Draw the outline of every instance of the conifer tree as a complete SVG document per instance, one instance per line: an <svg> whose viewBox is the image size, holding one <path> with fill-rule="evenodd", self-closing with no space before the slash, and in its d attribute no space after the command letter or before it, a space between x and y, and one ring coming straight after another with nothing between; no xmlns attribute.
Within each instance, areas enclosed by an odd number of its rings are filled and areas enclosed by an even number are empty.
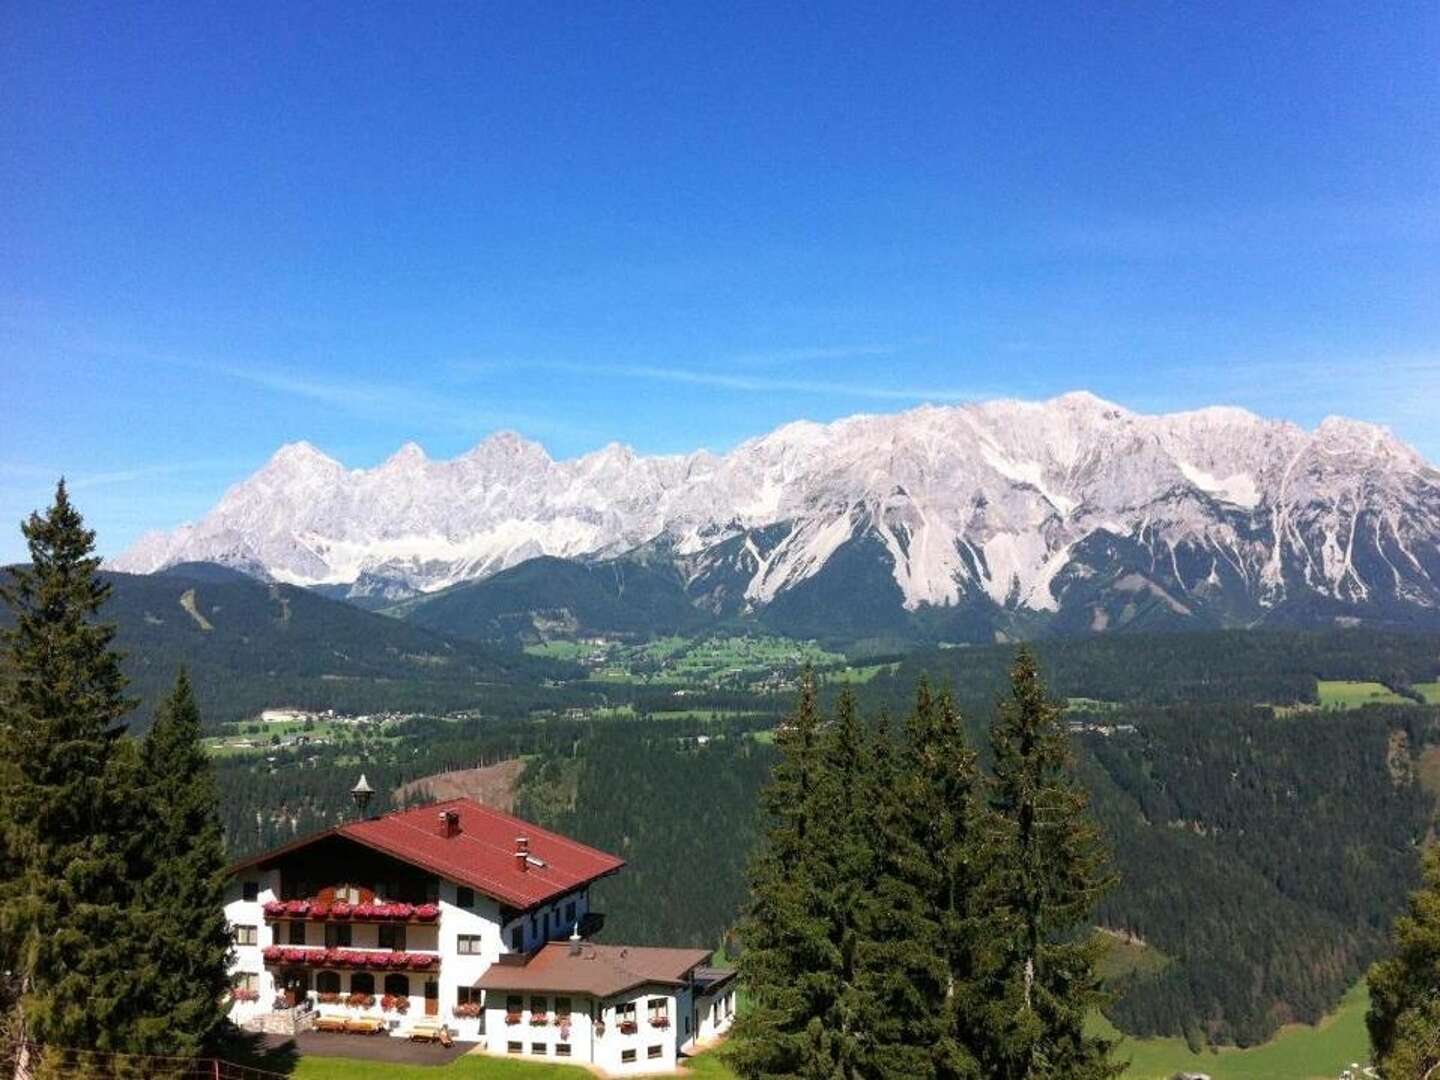
<svg viewBox="0 0 1440 1080"><path fill-rule="evenodd" d="M831 824L822 814L824 767L821 748L823 722L813 672L803 674L797 705L776 730L775 743L781 756L760 801L766 826L750 867L751 902L739 929L744 948L737 966L752 996L752 1008L738 1019L729 1060L744 1077L794 1077L814 1075L810 1068L825 1051L821 1018L834 1010L834 948L821 894L821 867L815 851Z"/></svg>
<svg viewBox="0 0 1440 1080"><path fill-rule="evenodd" d="M1371 1002L1366 1021L1371 1041L1373 1062L1386 1080L1422 1080L1440 1073L1440 850L1432 848L1424 855L1422 884L1410 899L1408 913L1397 918L1394 929L1395 955L1374 964L1367 975Z"/></svg>
<svg viewBox="0 0 1440 1080"><path fill-rule="evenodd" d="M43 1043L83 1048L122 1049L131 1020L129 939L126 914L133 894L125 858L126 797L116 751L121 719L130 708L117 655L110 647L115 629L94 620L110 589L98 578L93 533L86 529L61 480L52 507L21 525L32 559L28 567L10 568L10 583L0 591L14 618L14 627L5 632L5 686L0 708L0 821L8 874L0 886L0 968L17 974L25 1038Z"/></svg>
<svg viewBox="0 0 1440 1080"><path fill-rule="evenodd" d="M867 1026L866 990L862 982L862 957L867 910L872 901L876 863L872 749L869 734L860 718L853 695L847 689L837 701L834 718L823 728L820 740L821 779L816 788L820 819L828 825L812 846L817 890L831 945L827 968L820 974L818 1001L828 1004L828 1010L820 1015L808 1048L806 1074L850 1080L873 1075L874 1040Z"/></svg>
<svg viewBox="0 0 1440 1080"><path fill-rule="evenodd" d="M943 861L935 849L939 803L921 760L932 752L937 705L923 677L900 745L896 747L887 721L883 720L876 734L871 790L875 808L875 883L865 921L862 981L867 1028L873 1040L872 1076L925 1078L963 1073L941 1071L953 1064L944 1035L942 1013L949 983L942 915L938 902L946 892Z"/></svg>
<svg viewBox="0 0 1440 1080"><path fill-rule="evenodd" d="M974 1046L985 1077L999 1080L1093 1080L1118 1075L1122 1068L1111 1063L1109 1042L1085 1033L1086 1016L1104 999L1095 967L1101 946L1088 924L1097 899L1112 881L1098 828L1087 814L1087 796L1074 778L1060 704L1049 698L1032 653L1022 647L1012 668L1010 696L1002 702L990 732L994 763L982 860L985 876L978 898L983 916L969 1010L976 1023Z"/></svg>
<svg viewBox="0 0 1440 1080"><path fill-rule="evenodd" d="M213 767L201 743L201 719L187 673L182 668L171 695L161 704L141 750L139 791L144 812L140 833L146 873L136 907L137 927L144 936L141 948L145 969L137 975L138 1006L143 1014L136 1027L137 1050L174 1055L194 1055L211 1043L225 1017L230 935L223 909L226 865Z"/></svg>

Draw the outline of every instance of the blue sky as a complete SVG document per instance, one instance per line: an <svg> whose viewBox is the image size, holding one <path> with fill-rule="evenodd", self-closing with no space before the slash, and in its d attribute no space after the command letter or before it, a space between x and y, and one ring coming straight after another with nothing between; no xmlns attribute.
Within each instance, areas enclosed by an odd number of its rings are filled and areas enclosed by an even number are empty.
<svg viewBox="0 0 1440 1080"><path fill-rule="evenodd" d="M1039 397L1083 387L1142 411L1231 403L1310 424L1333 412L1384 423L1440 461L1440 9L1430 0L1380 4L713 4L4 4L0 23L0 559L22 553L16 523L65 471L107 554L145 530L195 518L285 441L305 438L352 465L373 465L411 438L436 457L459 453L496 428L514 428L568 457L617 439L647 452L726 447L786 421L995 396Z"/></svg>

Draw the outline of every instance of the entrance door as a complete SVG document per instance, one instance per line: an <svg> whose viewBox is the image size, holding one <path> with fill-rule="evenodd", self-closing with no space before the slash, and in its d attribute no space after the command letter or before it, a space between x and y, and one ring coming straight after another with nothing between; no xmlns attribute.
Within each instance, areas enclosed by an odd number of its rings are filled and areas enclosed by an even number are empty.
<svg viewBox="0 0 1440 1080"><path fill-rule="evenodd" d="M285 972L282 977L283 995L287 1007L292 1008L307 999L309 987L309 972L302 970L291 970Z"/></svg>
<svg viewBox="0 0 1440 1080"><path fill-rule="evenodd" d="M438 983L433 980L427 980L424 985L425 1016L438 1016L439 1008L439 998Z"/></svg>

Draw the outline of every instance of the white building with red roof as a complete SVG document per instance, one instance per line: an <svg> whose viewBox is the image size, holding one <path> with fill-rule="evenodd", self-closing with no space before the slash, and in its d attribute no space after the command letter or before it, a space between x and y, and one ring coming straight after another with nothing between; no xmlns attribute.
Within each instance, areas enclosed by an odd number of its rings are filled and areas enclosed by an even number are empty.
<svg viewBox="0 0 1440 1080"><path fill-rule="evenodd" d="M457 1040L484 1042L492 1052L552 1058L624 1073L672 1069L683 1050L728 1028L735 1002L729 973L707 968L708 951L595 945L587 941L603 920L590 908L590 885L624 867L623 860L468 799L456 799L339 825L232 865L226 912L234 938L232 1018L244 1026L283 1029L298 1022L326 1029L416 1034L444 1032Z"/></svg>

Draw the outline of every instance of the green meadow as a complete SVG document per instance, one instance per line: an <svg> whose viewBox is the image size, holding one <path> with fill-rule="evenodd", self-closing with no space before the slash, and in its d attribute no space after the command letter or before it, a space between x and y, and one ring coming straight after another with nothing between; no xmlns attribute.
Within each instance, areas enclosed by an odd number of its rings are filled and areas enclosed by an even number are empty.
<svg viewBox="0 0 1440 1080"><path fill-rule="evenodd" d="M1379 682L1340 680L1319 680L1317 686L1319 701L1322 708L1333 709L1357 708L1369 704L1413 704L1409 700L1395 693Z"/></svg>
<svg viewBox="0 0 1440 1080"><path fill-rule="evenodd" d="M1131 1062L1124 1080L1168 1080L1178 1072L1201 1072L1216 1080L1334 1080L1349 1064L1368 1061L1368 1037L1363 1023L1369 997L1363 982L1350 989L1335 1012L1315 1026L1290 1025L1268 1042L1258 1047L1192 1053L1181 1038L1135 1040L1122 1038L1117 1056ZM1096 1022L1113 1036L1117 1034L1106 1022Z"/></svg>

